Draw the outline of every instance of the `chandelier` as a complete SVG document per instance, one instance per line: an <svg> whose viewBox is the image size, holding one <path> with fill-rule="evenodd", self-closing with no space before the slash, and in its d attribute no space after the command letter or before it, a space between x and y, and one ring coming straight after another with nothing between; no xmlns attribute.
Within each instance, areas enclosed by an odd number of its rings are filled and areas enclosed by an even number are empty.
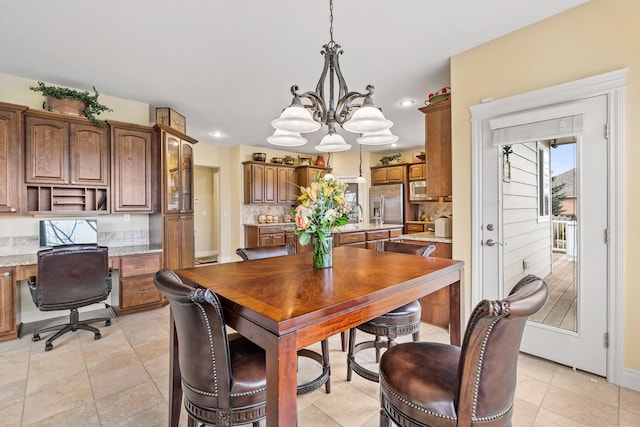
<svg viewBox="0 0 640 427"><path fill-rule="evenodd" d="M352 148L336 130L337 125L350 132L361 134L356 140L359 144L372 145L379 145L392 143L398 140L389 130L393 123L385 118L381 111L374 106L371 96L375 86L367 85L365 94L349 90L340 68L339 57L343 52L340 45L333 40L333 0L330 0L330 41L323 46L324 66L315 90L299 93L297 84L290 87L293 98L291 105L284 110L279 117L271 122L276 131L266 140L271 144L285 146L302 146L308 141L300 134L318 131L323 125L327 125L327 133L315 148L319 152L336 152L348 150ZM325 96L325 88L328 79L328 100ZM353 103L362 98L362 104Z"/></svg>

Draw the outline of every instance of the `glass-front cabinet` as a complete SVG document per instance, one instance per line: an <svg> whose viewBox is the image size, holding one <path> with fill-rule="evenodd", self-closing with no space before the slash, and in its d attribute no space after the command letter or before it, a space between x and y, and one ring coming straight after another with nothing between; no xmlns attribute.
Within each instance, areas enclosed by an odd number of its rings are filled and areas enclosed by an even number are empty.
<svg viewBox="0 0 640 427"><path fill-rule="evenodd" d="M164 213L188 213L193 212L193 145L194 141L184 135L181 137L168 132L163 127L164 165L164 177L165 181L164 190Z"/></svg>

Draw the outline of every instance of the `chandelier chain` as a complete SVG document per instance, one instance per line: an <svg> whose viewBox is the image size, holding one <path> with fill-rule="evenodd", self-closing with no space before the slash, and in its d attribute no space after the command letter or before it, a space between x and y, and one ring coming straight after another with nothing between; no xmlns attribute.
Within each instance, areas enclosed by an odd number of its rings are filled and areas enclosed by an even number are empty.
<svg viewBox="0 0 640 427"><path fill-rule="evenodd" d="M330 40L333 45L334 40L333 39L333 0L330 0L330 20L329 18L330 26Z"/></svg>

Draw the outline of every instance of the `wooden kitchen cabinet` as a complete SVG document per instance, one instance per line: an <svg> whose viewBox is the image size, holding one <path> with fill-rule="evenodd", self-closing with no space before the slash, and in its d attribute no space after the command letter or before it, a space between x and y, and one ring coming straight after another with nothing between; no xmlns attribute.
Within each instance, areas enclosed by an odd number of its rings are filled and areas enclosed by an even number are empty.
<svg viewBox="0 0 640 427"><path fill-rule="evenodd" d="M296 168L297 181L297 185L303 187L307 187L318 177L322 177L327 174L331 172L331 168L316 166L300 166Z"/></svg>
<svg viewBox="0 0 640 427"><path fill-rule="evenodd" d="M22 170L21 142L22 124L22 112L27 108L22 106L5 103L0 103L0 213L20 213L20 178Z"/></svg>
<svg viewBox="0 0 640 427"><path fill-rule="evenodd" d="M373 185L397 183L404 184L406 180L406 176L407 164L398 164L391 166L377 166L371 167L371 184Z"/></svg>
<svg viewBox="0 0 640 427"><path fill-rule="evenodd" d="M378 242L397 237L402 234L402 227L396 227L392 228L388 228L356 231L334 233L334 246L349 246L370 249L377 249Z"/></svg>
<svg viewBox="0 0 640 427"><path fill-rule="evenodd" d="M452 165L451 142L451 107L450 100L448 100L419 109L425 114L425 136L427 196L432 197L448 197L452 195Z"/></svg>
<svg viewBox="0 0 640 427"><path fill-rule="evenodd" d="M244 170L244 204L260 203L275 204L291 204L295 202L296 196L296 182L295 167L286 165L251 161L243 162Z"/></svg>
<svg viewBox="0 0 640 427"><path fill-rule="evenodd" d="M161 244L163 249L165 267L173 269L189 268L194 266L195 258L195 247L193 205L194 200L193 185L193 145L198 141L172 128L157 123L154 127L154 140L152 144L152 156L154 163L152 170L152 183L161 183L157 188L152 189L152 194L160 194L155 196L155 200L160 199L160 207L152 210L158 214L149 216L149 243L153 245Z"/></svg>
<svg viewBox="0 0 640 427"><path fill-rule="evenodd" d="M245 231L245 247L262 247L282 245L286 243L295 243L296 236L293 233L296 224L291 224L265 225L253 226L247 225L244 227Z"/></svg>
<svg viewBox="0 0 640 427"><path fill-rule="evenodd" d="M109 142L107 128L101 128L94 125L87 119L62 117L55 113L28 110L24 113L25 117L25 182L32 184L43 184L81 186L108 186L109 182Z"/></svg>
<svg viewBox="0 0 640 427"><path fill-rule="evenodd" d="M426 178L425 163L416 163L408 165L408 177L409 181L418 181L425 180Z"/></svg>
<svg viewBox="0 0 640 427"><path fill-rule="evenodd" d="M112 212L117 213L131 212L136 213L152 212L153 208L152 197L152 189L154 184L152 180L152 170L153 160L152 155L153 129L143 126L109 121L111 132L111 188Z"/></svg>
<svg viewBox="0 0 640 427"><path fill-rule="evenodd" d="M119 315L156 308L164 305L164 300L157 290L154 284L154 274L161 269L161 253L154 253L120 256L114 267L118 269L119 275L118 283L113 283L113 302L115 311Z"/></svg>
<svg viewBox="0 0 640 427"><path fill-rule="evenodd" d="M15 276L13 268L0 268L0 341L14 339L18 337L16 319L17 309L16 286Z"/></svg>
<svg viewBox="0 0 640 427"><path fill-rule="evenodd" d="M165 268L175 269L190 268L194 266L195 258L194 215L172 214L164 216L164 239L163 243L164 261Z"/></svg>

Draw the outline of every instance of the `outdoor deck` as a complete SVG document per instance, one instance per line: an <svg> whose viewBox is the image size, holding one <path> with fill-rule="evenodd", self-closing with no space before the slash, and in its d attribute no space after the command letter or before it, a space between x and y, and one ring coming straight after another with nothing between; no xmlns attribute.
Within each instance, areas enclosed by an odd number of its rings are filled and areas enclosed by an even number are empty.
<svg viewBox="0 0 640 427"><path fill-rule="evenodd" d="M567 259L564 253L554 252L553 259L552 273L544 278L548 285L549 289L549 295L546 303L536 314L530 317L530 320L547 325L573 331L576 331L576 296L577 292L576 273L576 263Z"/></svg>

